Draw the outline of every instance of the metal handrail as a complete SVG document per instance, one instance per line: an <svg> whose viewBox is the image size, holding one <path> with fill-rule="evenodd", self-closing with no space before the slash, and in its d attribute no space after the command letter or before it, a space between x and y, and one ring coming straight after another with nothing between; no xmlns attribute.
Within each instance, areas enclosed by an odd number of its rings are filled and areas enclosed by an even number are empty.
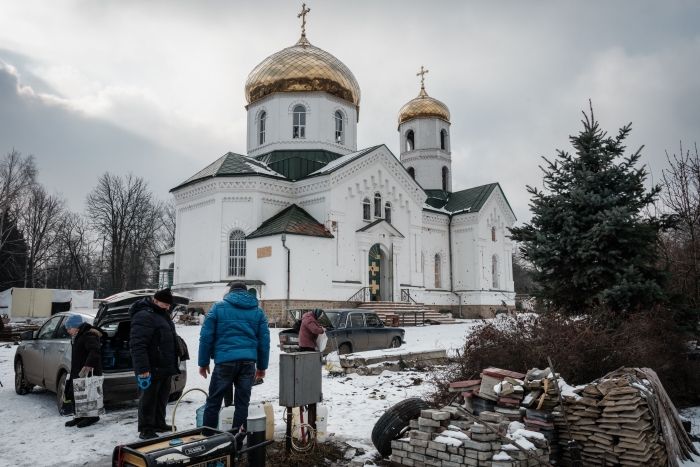
<svg viewBox="0 0 700 467"><path fill-rule="evenodd" d="M369 287L361 287L357 292L347 299L344 303L344 308L349 308L350 303L366 302L370 301L371 295Z"/></svg>
<svg viewBox="0 0 700 467"><path fill-rule="evenodd" d="M419 304L413 298L410 294L410 289L401 289L401 301L404 302L408 302L408 303L412 302L415 304Z"/></svg>

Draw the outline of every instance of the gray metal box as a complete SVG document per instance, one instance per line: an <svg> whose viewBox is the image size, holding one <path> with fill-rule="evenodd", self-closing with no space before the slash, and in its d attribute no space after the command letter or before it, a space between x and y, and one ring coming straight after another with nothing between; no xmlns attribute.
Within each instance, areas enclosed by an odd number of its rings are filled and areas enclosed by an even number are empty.
<svg viewBox="0 0 700 467"><path fill-rule="evenodd" d="M301 352L299 353L280 354L279 402L280 406L289 407L297 407L322 402L322 352Z"/></svg>

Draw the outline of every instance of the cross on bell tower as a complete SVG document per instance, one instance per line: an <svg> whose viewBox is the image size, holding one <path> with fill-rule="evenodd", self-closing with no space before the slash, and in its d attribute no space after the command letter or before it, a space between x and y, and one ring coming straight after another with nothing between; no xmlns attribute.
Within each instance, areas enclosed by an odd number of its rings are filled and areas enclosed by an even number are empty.
<svg viewBox="0 0 700 467"><path fill-rule="evenodd" d="M424 70L424 68L425 67L421 66L421 71L415 75L421 77L421 89L424 90L424 75L430 71L428 70Z"/></svg>

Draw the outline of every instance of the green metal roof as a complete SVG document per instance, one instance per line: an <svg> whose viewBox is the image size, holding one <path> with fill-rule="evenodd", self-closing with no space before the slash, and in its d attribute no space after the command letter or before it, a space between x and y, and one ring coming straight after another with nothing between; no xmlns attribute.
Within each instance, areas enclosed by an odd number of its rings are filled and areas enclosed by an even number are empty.
<svg viewBox="0 0 700 467"><path fill-rule="evenodd" d="M280 174L272 170L262 163L254 159L242 155L229 152L205 168L174 188L170 190L171 192L191 184L207 179L215 177L247 176L254 175L259 175L277 178L283 178Z"/></svg>
<svg viewBox="0 0 700 467"><path fill-rule="evenodd" d="M290 234L321 237L334 238L334 237L323 224L320 223L303 209L295 204L293 204L274 216L263 222L259 228L247 236L248 239L276 235L284 233Z"/></svg>
<svg viewBox="0 0 700 467"><path fill-rule="evenodd" d="M460 211L479 212L483 207L488 198L495 189L499 189L512 213L513 211L499 183L493 183L451 193L441 190L425 190L428 197L426 204L437 209L442 209L451 213Z"/></svg>
<svg viewBox="0 0 700 467"><path fill-rule="evenodd" d="M329 163L324 167L308 175L312 176L325 175L333 172L350 163L355 160L364 156L384 145L378 145L372 147L349 154L343 156Z"/></svg>
<svg viewBox="0 0 700 467"><path fill-rule="evenodd" d="M322 150L278 150L255 157L255 160L265 164L271 169L281 174L291 180L299 180L316 171L323 168L329 163L343 156L333 152Z"/></svg>

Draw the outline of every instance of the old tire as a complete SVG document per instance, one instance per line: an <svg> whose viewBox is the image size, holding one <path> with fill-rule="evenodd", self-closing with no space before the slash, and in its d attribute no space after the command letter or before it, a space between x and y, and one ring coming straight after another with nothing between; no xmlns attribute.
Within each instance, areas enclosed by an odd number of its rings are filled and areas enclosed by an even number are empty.
<svg viewBox="0 0 700 467"><path fill-rule="evenodd" d="M340 355L344 355L352 353L352 350L349 344L345 343L342 343L338 348L338 354Z"/></svg>
<svg viewBox="0 0 700 467"><path fill-rule="evenodd" d="M60 414L63 399L65 391L67 377L67 373L65 371L61 373L58 384L56 390L57 408Z"/></svg>
<svg viewBox="0 0 700 467"><path fill-rule="evenodd" d="M15 363L15 390L18 395L25 395L31 392L33 386L28 384L27 385L22 359L18 358Z"/></svg>
<svg viewBox="0 0 700 467"><path fill-rule="evenodd" d="M428 404L423 400L419 398L411 398L400 402L388 409L380 418L375 425L371 436L372 442L380 454L385 457L392 453L391 442L401 436L408 428L411 420L417 419L420 416L421 410L429 409Z"/></svg>
<svg viewBox="0 0 700 467"><path fill-rule="evenodd" d="M392 341L391 340L390 348L398 348L402 346L401 338L397 336L398 337L394 337Z"/></svg>

